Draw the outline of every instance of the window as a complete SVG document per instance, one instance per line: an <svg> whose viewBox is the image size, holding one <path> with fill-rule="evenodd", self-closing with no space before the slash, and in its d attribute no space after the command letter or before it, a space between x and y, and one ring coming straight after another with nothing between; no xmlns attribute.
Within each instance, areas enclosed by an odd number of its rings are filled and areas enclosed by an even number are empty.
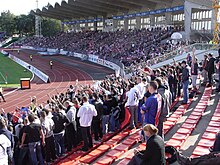
<svg viewBox="0 0 220 165"><path fill-rule="evenodd" d="M119 25L124 25L124 20L121 20L119 21L118 22Z"/></svg>
<svg viewBox="0 0 220 165"><path fill-rule="evenodd" d="M80 27L85 27L85 23L81 24L80 23Z"/></svg>
<svg viewBox="0 0 220 165"><path fill-rule="evenodd" d="M88 23L88 25L89 27L93 27L94 25L94 23Z"/></svg>
<svg viewBox="0 0 220 165"><path fill-rule="evenodd" d="M103 22L97 22L97 26L100 26L98 27L103 26Z"/></svg>
<svg viewBox="0 0 220 165"><path fill-rule="evenodd" d="M209 18L212 18L212 11L210 9L209 14Z"/></svg>
<svg viewBox="0 0 220 165"><path fill-rule="evenodd" d="M141 25L141 28L146 28L146 29L150 27L150 25Z"/></svg>
<svg viewBox="0 0 220 165"><path fill-rule="evenodd" d="M131 25L133 26L128 26L128 29L135 29L135 26Z"/></svg>
<svg viewBox="0 0 220 165"><path fill-rule="evenodd" d="M136 19L129 19L128 22L128 24L136 24Z"/></svg>

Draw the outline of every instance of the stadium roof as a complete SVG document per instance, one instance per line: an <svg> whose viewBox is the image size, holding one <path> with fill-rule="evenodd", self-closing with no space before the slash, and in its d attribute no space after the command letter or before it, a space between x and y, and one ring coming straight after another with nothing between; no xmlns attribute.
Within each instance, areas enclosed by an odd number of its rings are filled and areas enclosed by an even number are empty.
<svg viewBox="0 0 220 165"><path fill-rule="evenodd" d="M34 11L31 12L33 13L40 16L54 18L54 19L65 20L70 20L82 18L86 18L93 17L95 18L99 16L106 17L114 15L116 15L119 13L129 13L129 11L140 11L143 9L147 9L151 10L156 8L158 4L162 5L162 7L171 7L173 0L68 0L64 0L60 3L62 4L57 3L53 6L49 4L48 5L47 7L43 7L42 10L37 9L34 13Z"/></svg>

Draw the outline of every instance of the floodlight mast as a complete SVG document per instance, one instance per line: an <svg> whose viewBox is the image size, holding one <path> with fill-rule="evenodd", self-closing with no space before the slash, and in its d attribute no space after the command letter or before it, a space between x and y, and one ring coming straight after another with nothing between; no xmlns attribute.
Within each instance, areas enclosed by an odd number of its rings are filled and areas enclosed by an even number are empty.
<svg viewBox="0 0 220 165"><path fill-rule="evenodd" d="M37 15L35 15L35 36L37 37L41 37L42 36L41 23L41 17ZM39 0L36 0L36 9L37 11L38 7Z"/></svg>

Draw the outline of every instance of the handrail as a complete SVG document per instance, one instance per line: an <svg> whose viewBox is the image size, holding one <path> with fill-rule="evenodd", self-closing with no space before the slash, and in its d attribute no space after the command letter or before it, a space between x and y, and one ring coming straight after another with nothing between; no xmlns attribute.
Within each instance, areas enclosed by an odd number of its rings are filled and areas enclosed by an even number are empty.
<svg viewBox="0 0 220 165"><path fill-rule="evenodd" d="M214 47L218 46L218 45L203 43L197 43L190 45L174 51L169 53L162 56L156 57L155 60L151 60L151 64L156 62L155 61L156 59L157 63L160 62L162 62L166 60L171 59L178 55L180 55L184 53L187 53L192 52L193 48L195 47L196 50L209 50L213 48Z"/></svg>

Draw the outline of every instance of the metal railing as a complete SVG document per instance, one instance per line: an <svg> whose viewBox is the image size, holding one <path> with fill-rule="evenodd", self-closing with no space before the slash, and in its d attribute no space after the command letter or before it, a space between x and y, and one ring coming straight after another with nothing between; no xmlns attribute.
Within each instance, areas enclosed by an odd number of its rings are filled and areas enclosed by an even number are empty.
<svg viewBox="0 0 220 165"><path fill-rule="evenodd" d="M196 43L191 45L178 49L164 55L156 57L152 60L151 65L153 62L153 64L165 61L169 59L175 58L176 56L184 54L184 53L187 54L193 51L194 46L196 50L205 50L203 51L212 49L219 46L217 45L210 44L204 43Z"/></svg>

